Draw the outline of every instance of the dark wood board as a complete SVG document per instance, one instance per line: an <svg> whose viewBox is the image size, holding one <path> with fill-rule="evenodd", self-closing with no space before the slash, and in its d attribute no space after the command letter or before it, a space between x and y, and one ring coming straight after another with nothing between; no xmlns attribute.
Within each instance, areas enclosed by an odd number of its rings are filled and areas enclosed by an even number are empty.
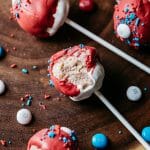
<svg viewBox="0 0 150 150"><path fill-rule="evenodd" d="M58 99L59 93L48 85L47 68L48 64L47 61L52 54L60 50L80 43L95 46L105 70L106 75L103 86L101 90L110 101L128 120L140 133L144 126L150 125L150 77L146 74L124 60L109 51L68 26L64 25L55 36L46 40L38 39L21 30L15 21L9 21L10 14L8 9L12 6L10 0L0 0L0 44L4 46L9 51L4 59L0 61L0 79L5 81L7 88L6 93L0 97L0 139L11 139L12 143L6 147L0 146L0 150L26 150L28 140L33 134L33 129L39 130L43 128L48 127L53 124L60 124L75 129L78 134L80 147L81 150L92 150L91 142L91 138L94 133L101 132L107 135L110 141L108 150L142 150L142 147L136 140L121 124L94 95L87 100L75 103L66 97L61 96L61 100ZM148 48L142 51L133 50L115 38L113 31L113 22L112 18L114 1L110 0L95 0L97 7L93 12L88 14L80 11L76 0L71 0L71 8L69 16L72 19L85 27L123 50L148 65L150 65L150 55ZM28 107L32 112L34 116L34 118L31 124L27 126L22 126L17 123L16 118L16 113L21 107L20 97L24 96L27 91L33 96L33 101L32 106ZM127 100L126 95L126 88L131 85L138 85L141 89L148 88L140 102L133 103ZM27 75L22 74L21 69L25 67L29 69L29 74ZM46 110L40 110L39 102L43 102L47 108ZM51 95L52 98L48 100L44 100L44 94L45 92ZM12 69L10 65L15 63L19 67ZM35 71L31 70L33 65L37 65L38 69ZM16 51L12 50L16 46ZM9 35L14 34L13 38ZM122 134L117 133L121 130Z"/></svg>

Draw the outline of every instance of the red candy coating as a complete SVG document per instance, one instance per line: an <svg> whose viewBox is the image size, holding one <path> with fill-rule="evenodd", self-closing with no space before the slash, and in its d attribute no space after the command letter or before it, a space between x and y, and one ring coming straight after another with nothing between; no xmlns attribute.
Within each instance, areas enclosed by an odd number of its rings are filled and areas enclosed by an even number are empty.
<svg viewBox="0 0 150 150"><path fill-rule="evenodd" d="M13 13L15 14L17 21L22 28L26 31L32 34L33 35L40 37L48 37L49 35L46 31L46 30L48 27L52 27L53 23L54 23L54 19L53 14L55 13L58 1L59 0L41 0L43 1L37 0L28 1L26 0L21 0L21 2L16 4L13 7Z"/></svg>
<svg viewBox="0 0 150 150"><path fill-rule="evenodd" d="M74 133L71 135L70 135L62 130L61 131L61 127L58 125L54 125L56 126L52 126L49 130L48 128L40 130L40 131L35 134L30 138L28 143L27 150L30 150L32 146L36 147L40 150L71 150L78 150L78 145L77 141L76 136Z"/></svg>

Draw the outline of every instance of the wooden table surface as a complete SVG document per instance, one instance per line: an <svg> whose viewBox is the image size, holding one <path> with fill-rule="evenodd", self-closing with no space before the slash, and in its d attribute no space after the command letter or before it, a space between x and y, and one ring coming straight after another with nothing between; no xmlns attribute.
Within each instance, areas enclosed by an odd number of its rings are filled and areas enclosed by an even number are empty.
<svg viewBox="0 0 150 150"><path fill-rule="evenodd" d="M139 132L145 126L150 125L150 78L148 75L109 51L68 26L64 25L54 37L44 40L38 39L21 30L15 21L9 21L10 14L8 9L12 6L10 0L0 0L0 44L4 46L9 51L4 59L0 61L0 79L5 81L7 86L7 90L4 95L0 96L0 139L11 140L12 144L8 144L7 147L0 145L0 150L26 150L26 146L29 138L33 135L33 130L39 130L54 124L60 124L76 130L79 139L80 149L83 150L92 150L91 141L92 135L96 133L101 132L107 135L110 141L108 150L142 150L142 147L136 140L121 124L94 95L85 101L79 102L73 102L66 97L60 96L56 90L48 85L49 78L47 76L47 72L48 60L51 55L60 50L77 44L83 43L89 45L95 46L106 72L104 83L101 90L110 101L128 120ZM134 50L130 48L116 39L113 33L113 22L112 18L114 1L110 0L96 0L97 7L94 12L88 14L80 11L76 0L71 0L71 8L69 16L72 19L105 39L146 64L150 66L150 53L148 47L143 51ZM34 118L31 124L27 126L22 126L17 123L16 118L16 114L19 109L22 108L22 103L19 99L29 92L33 97L33 101L31 106L24 106L29 109L30 109L33 114ZM130 102L126 97L126 89L131 85L138 85L141 89L148 88L143 97L140 102ZM21 71L22 68L26 68L30 71L28 75L23 74ZM44 99L44 93L51 94L51 99L47 100ZM46 106L46 110L41 110L39 106L40 101ZM38 65L38 70L32 70L32 65ZM18 68L10 68L10 64L16 64ZM11 34L15 34L12 39ZM16 51L12 49L16 46ZM122 130L122 134L118 133Z"/></svg>

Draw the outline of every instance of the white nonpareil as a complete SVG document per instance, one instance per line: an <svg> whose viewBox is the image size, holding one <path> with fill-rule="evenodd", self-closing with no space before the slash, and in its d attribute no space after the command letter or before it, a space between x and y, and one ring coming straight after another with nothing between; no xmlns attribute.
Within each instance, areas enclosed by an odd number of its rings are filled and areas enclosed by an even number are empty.
<svg viewBox="0 0 150 150"><path fill-rule="evenodd" d="M121 38L125 38L125 39L130 37L131 33L129 26L126 24L119 24L117 28L117 33Z"/></svg>

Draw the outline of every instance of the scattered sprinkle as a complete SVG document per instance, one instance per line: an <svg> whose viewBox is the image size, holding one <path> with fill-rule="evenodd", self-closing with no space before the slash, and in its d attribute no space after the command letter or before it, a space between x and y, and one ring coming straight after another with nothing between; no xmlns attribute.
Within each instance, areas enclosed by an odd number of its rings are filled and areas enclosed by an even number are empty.
<svg viewBox="0 0 150 150"><path fill-rule="evenodd" d="M49 99L51 96L49 94L45 94L44 97L45 99Z"/></svg>
<svg viewBox="0 0 150 150"><path fill-rule="evenodd" d="M23 68L22 71L23 74L28 74L30 72L25 68Z"/></svg>
<svg viewBox="0 0 150 150"><path fill-rule="evenodd" d="M12 68L16 68L18 66L15 64L11 64L10 67Z"/></svg>

